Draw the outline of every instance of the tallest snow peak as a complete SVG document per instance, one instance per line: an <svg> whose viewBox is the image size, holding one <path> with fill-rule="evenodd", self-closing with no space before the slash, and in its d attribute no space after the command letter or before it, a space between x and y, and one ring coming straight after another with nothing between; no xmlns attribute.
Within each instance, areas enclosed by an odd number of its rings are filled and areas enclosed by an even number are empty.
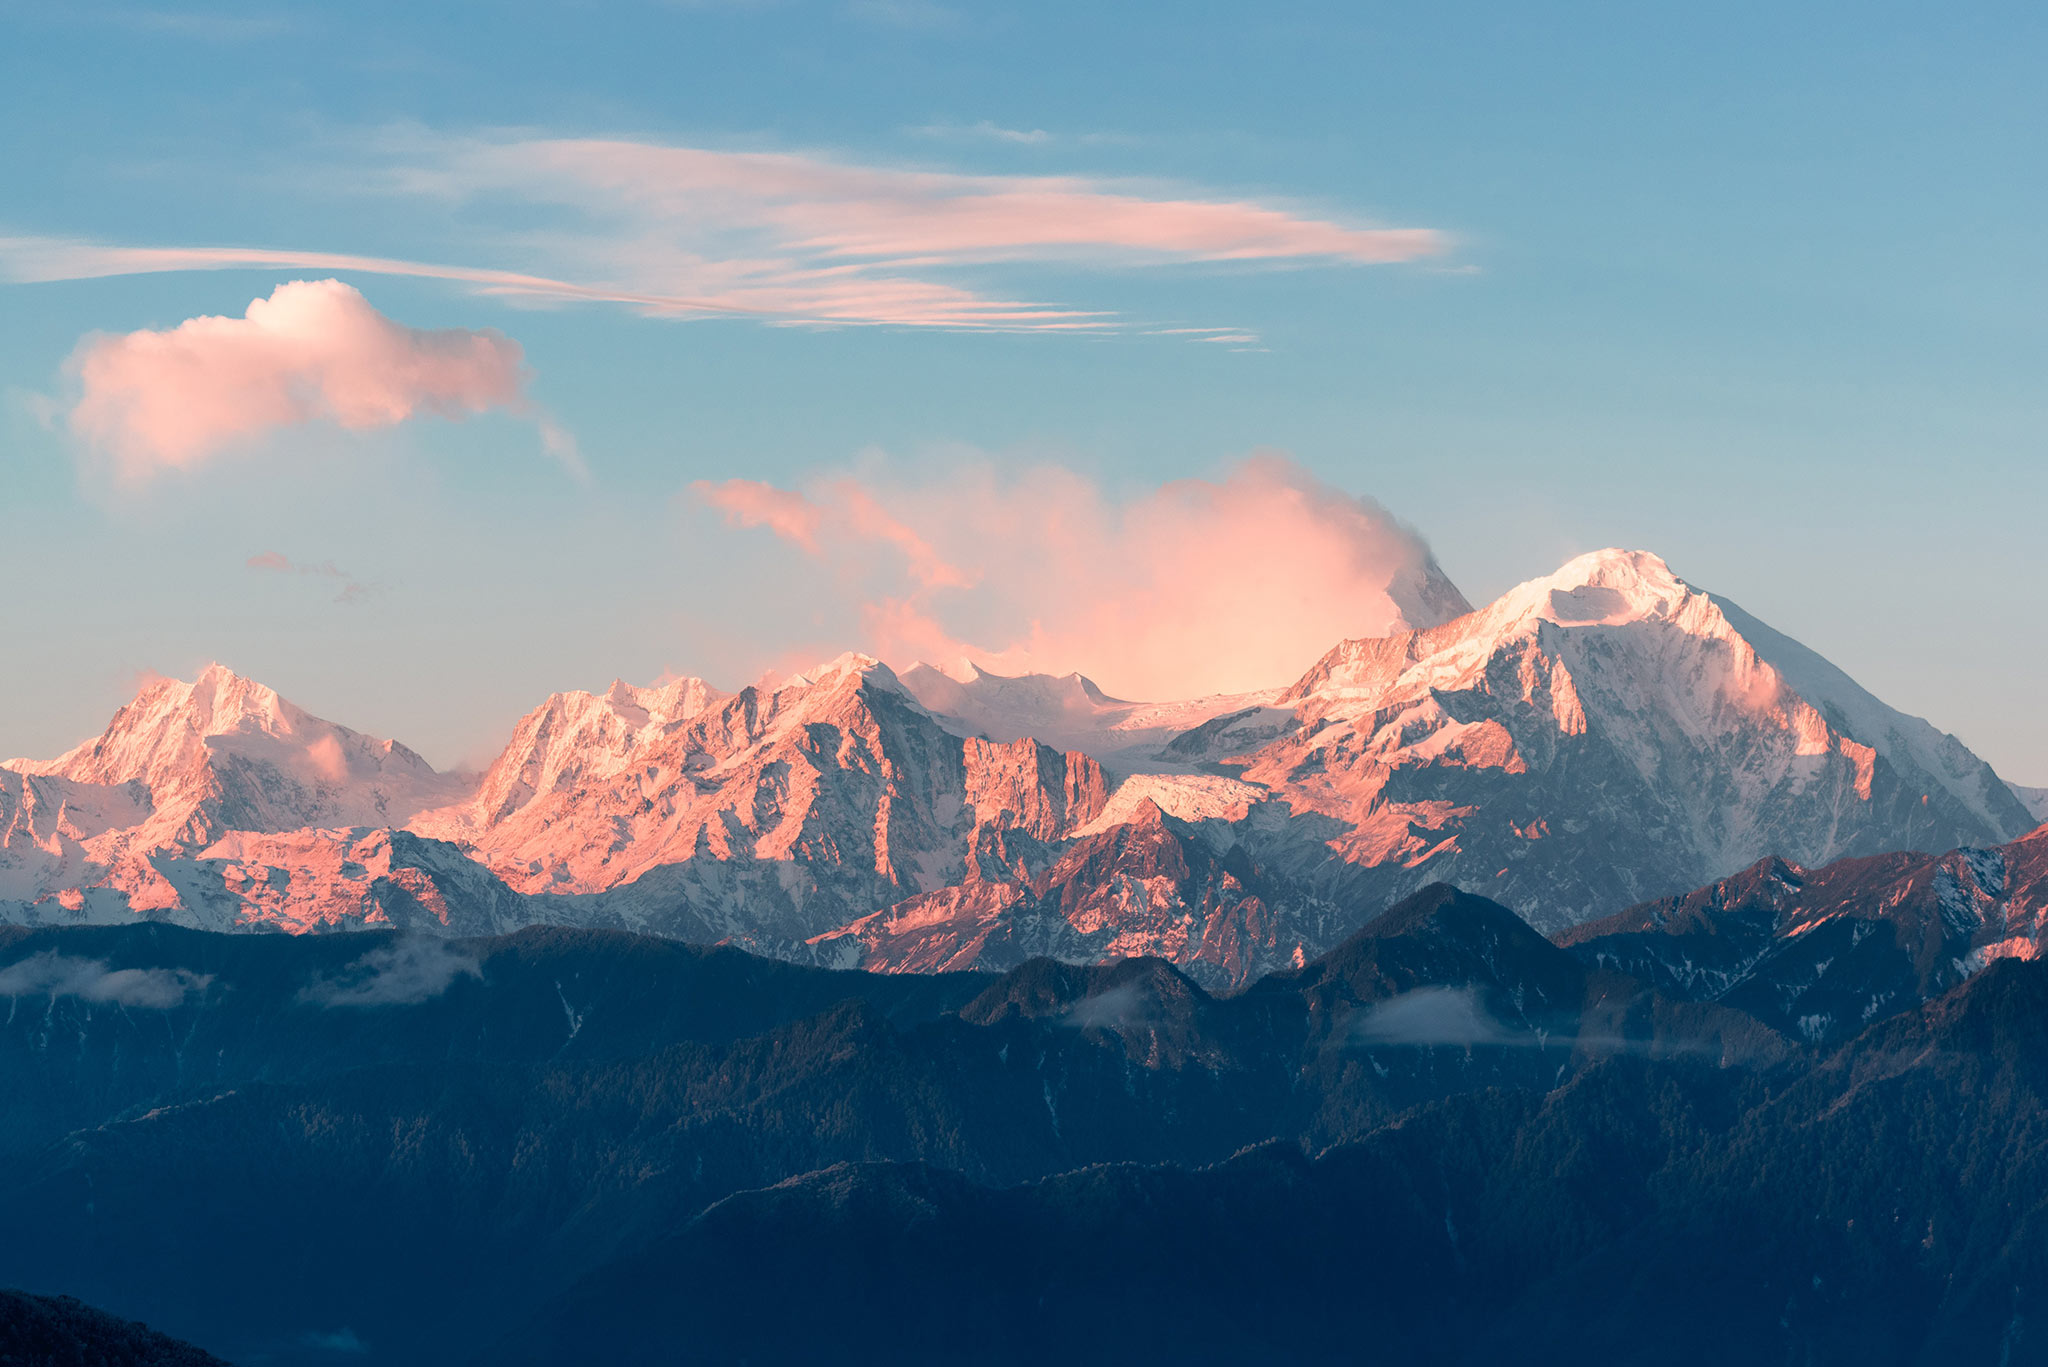
<svg viewBox="0 0 2048 1367"><path fill-rule="evenodd" d="M1602 583L1617 579L1645 580L1672 583L1678 582L1666 562L1654 553L1639 549L1609 548L1582 554L1563 565L1551 577L1552 583Z"/></svg>
<svg viewBox="0 0 2048 1367"><path fill-rule="evenodd" d="M1603 587L1628 592L1633 596L1678 596L1688 591L1688 586L1676 576L1662 558L1648 551L1610 548L1580 555L1561 567L1545 581L1551 588L1569 590L1580 587Z"/></svg>
<svg viewBox="0 0 2048 1367"><path fill-rule="evenodd" d="M1612 548L1577 556L1548 577L1528 582L1509 594L1521 611L1565 625L1617 624L1623 622L1670 617L1695 594L1693 589L1673 573L1664 560L1647 551Z"/></svg>

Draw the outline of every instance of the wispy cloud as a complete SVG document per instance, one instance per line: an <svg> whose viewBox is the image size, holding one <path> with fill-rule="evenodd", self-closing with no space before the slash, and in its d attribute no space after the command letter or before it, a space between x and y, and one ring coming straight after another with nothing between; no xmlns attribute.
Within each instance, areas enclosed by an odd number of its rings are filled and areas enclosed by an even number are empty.
<svg viewBox="0 0 2048 1367"><path fill-rule="evenodd" d="M445 994L458 978L482 979L481 966L472 954L444 940L428 936L405 936L373 949L335 975L317 978L299 992L299 1001L321 1006L362 1008L421 1004Z"/></svg>
<svg viewBox="0 0 2048 1367"><path fill-rule="evenodd" d="M1059 1018L1059 1023L1075 1029L1141 1029L1165 1024L1167 1017L1164 1005L1153 990L1139 982L1128 982L1092 993L1074 1002Z"/></svg>
<svg viewBox="0 0 2048 1367"><path fill-rule="evenodd" d="M1019 145L1043 145L1052 141L1052 135L1044 129L1015 129L1001 126L985 118L972 124L936 123L919 126L908 130L917 136L945 140L980 140Z"/></svg>
<svg viewBox="0 0 2048 1367"><path fill-rule="evenodd" d="M205 991L213 977L179 969L113 969L107 961L65 955L53 950L32 955L0 970L0 996L74 997L91 1002L143 1009L170 1009Z"/></svg>
<svg viewBox="0 0 2048 1367"><path fill-rule="evenodd" d="M1360 1044L1470 1047L1482 1045L1519 1047L1537 1044L1537 1037L1529 1031L1509 1029L1481 1003L1477 989L1470 986L1433 986L1417 988L1377 1003L1358 1020L1353 1035Z"/></svg>
<svg viewBox="0 0 2048 1367"><path fill-rule="evenodd" d="M246 567L252 571L312 577L336 582L339 586L334 601L345 605L359 601L370 591L347 571L338 567L331 560L315 564L294 562L278 551L265 551L247 558Z"/></svg>
<svg viewBox="0 0 2048 1367"><path fill-rule="evenodd" d="M80 393L69 419L72 431L93 449L112 457L117 477L133 483L165 469L191 469L232 447L277 429L321 420L355 431L391 426L422 412L457 418L498 408L529 417L537 412L524 395L525 373L520 345L494 330L413 329L381 315L353 286L327 280L281 284L268 298L251 301L242 317L201 316L168 329L88 337L71 358ZM579 477L582 462L552 423L544 424L543 443Z"/></svg>
<svg viewBox="0 0 2048 1367"><path fill-rule="evenodd" d="M829 535L841 543L884 545L899 554L910 579L921 589L969 588L974 578L939 555L928 539L885 508L879 496L855 479L839 479L822 483L813 494L781 489L764 482L740 478L720 482L698 481L691 489L705 505L724 513L729 523L743 527L764 527L813 555L821 553L821 537Z"/></svg>
<svg viewBox="0 0 2048 1367"><path fill-rule="evenodd" d="M984 142L1045 149L1068 146L1091 147L1138 147L1145 140L1134 134L1105 131L1061 132L1035 127L1010 127L988 119L964 122L943 119L924 124L905 127L902 131L909 136L941 142Z"/></svg>
<svg viewBox="0 0 2048 1367"><path fill-rule="evenodd" d="M541 268L518 269L264 247L111 245L47 237L0 237L0 275L24 282L173 270L275 268L378 273L447 279L489 293L543 300L618 303L658 316L751 316L782 324L878 324L984 330L1097 331L1118 325L1102 310L996 293L962 278L995 266L1062 265L1099 270L1232 262L1355 267L1436 259L1451 245L1434 229L1378 226L1270 203L1139 182L1050 175L975 175L874 165L790 152L731 151L626 140L452 137L412 132L370 139L370 164L353 173L365 187L486 223L509 209L528 226L470 233L471 240ZM556 226L532 229L535 209ZM1036 131L996 130L1029 140Z"/></svg>
<svg viewBox="0 0 2048 1367"><path fill-rule="evenodd" d="M1471 1048L1480 1047L1582 1050L1598 1053L1685 1054L1724 1054L1724 1048L1711 1036L1632 1039L1616 1034L1588 1032L1581 1022L1546 1031L1501 1019L1488 1008L1478 985L1418 987L1378 1002L1354 1020L1349 1034L1358 1047L1394 1046Z"/></svg>

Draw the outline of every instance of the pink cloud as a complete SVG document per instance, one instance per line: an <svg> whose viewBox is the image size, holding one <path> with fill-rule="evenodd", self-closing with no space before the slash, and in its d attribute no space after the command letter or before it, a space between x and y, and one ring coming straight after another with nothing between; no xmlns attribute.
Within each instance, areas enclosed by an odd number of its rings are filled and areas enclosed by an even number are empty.
<svg viewBox="0 0 2048 1367"><path fill-rule="evenodd" d="M487 293L532 299L615 303L661 317L750 316L785 324L909 326L975 330L1094 332L1118 326L1106 310L993 292L956 276L993 263L1060 263L1097 268L1254 261L1353 267L1439 258L1452 244L1436 229L1385 226L1273 204L1136 182L1039 175L973 175L853 163L811 154L728 151L611 139L496 139L394 134L371 140L377 163L353 172L361 182L414 202L462 209L464 241L491 241L479 227L506 206L546 206L570 225L552 234L509 226L496 237L501 251L549 264L545 271L497 269L325 252L229 246L137 247L41 238L0 238L0 273L17 280L46 280L153 271L271 267L444 278Z"/></svg>
<svg viewBox="0 0 2048 1367"><path fill-rule="evenodd" d="M329 733L307 746L307 757L317 772L331 782L340 783L347 779L347 762L338 738Z"/></svg>
<svg viewBox="0 0 2048 1367"><path fill-rule="evenodd" d="M972 582L968 574L942 558L922 535L894 515L858 481L843 478L822 485L816 497L754 480L737 478L719 482L697 481L690 490L702 504L720 511L731 526L766 529L813 555L825 554L827 537L836 549L873 544L894 551L911 580L921 588L965 588Z"/></svg>
<svg viewBox="0 0 2048 1367"><path fill-rule="evenodd" d="M520 345L494 330L419 330L379 314L357 290L337 280L289 282L250 303L243 317L201 316L165 330L91 337L82 343L70 362L81 390L69 420L74 434L112 457L118 476L131 482L165 469L190 469L273 430L320 420L354 431L392 426L422 412L458 418L497 408L531 416L534 411L523 395L524 375ZM572 445L554 453L579 469Z"/></svg>
<svg viewBox="0 0 2048 1367"><path fill-rule="evenodd" d="M698 485L698 496L739 525L766 528L830 564L825 593L841 597L826 615L860 623L861 640L848 642L901 666L921 659L946 667L966 659L998 673L1082 671L1111 692L1142 699L1246 691L1290 681L1338 640L1434 623L1464 604L1441 580L1424 543L1375 502L1328 486L1285 457L1266 455L1243 462L1218 480L1183 479L1120 501L1075 472L1050 465L1006 475L987 465L968 465L939 481L821 480L802 492L751 484L747 507L763 507L771 493L804 510L800 520L735 516L728 485Z"/></svg>
<svg viewBox="0 0 2048 1367"><path fill-rule="evenodd" d="M812 554L818 553L818 533L824 511L808 497L798 491L781 489L757 480L735 478L720 482L698 481L691 488L702 503L723 513L729 524L747 528L766 528Z"/></svg>
<svg viewBox="0 0 2048 1367"><path fill-rule="evenodd" d="M780 241L837 256L913 259L1008 260L1056 253L1196 260L1324 259L1362 265L1410 261L1442 254L1450 244L1438 230L1345 223L1248 201L1145 193L1142 186L1072 177L971 175L865 166L788 153L728 152L611 140L584 139L465 145L424 178L454 193L516 189L530 195L589 207L588 191L597 189L657 224L771 228Z"/></svg>

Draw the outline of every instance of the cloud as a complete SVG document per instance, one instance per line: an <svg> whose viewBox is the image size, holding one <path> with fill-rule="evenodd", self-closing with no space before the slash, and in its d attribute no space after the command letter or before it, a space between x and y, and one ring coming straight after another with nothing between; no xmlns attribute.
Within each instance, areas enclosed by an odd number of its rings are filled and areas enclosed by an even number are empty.
<svg viewBox="0 0 2048 1367"><path fill-rule="evenodd" d="M731 525L747 528L766 528L810 554L819 554L818 534L826 511L801 492L780 489L759 480L735 478L720 482L698 481L691 487L705 504L722 512Z"/></svg>
<svg viewBox="0 0 2048 1367"><path fill-rule="evenodd" d="M443 939L427 936L404 936L373 949L334 976L317 978L300 992L298 1000L328 1008L417 1005L444 994L459 977L482 979L481 966L473 955Z"/></svg>
<svg viewBox="0 0 2048 1367"><path fill-rule="evenodd" d="M539 271L240 246L137 247L38 237L0 238L0 275L29 282L150 271L260 267L385 273L448 279L490 293L540 300L612 302L667 317L750 316L778 323L821 325L881 324L978 330L1101 331L1116 324L1103 309L1012 296L957 277L1003 263L1121 269L1207 262L1251 262L1352 267L1438 258L1451 246L1443 232L1425 228L1386 227L1259 201L1146 182L1049 175L979 175L875 165L801 153L723 150L617 139L493 138L396 133L364 139L368 164L347 169L352 184L404 200L415 222L438 205L462 224L463 242L548 265ZM989 126L989 136L1030 142L1039 132Z"/></svg>
<svg viewBox="0 0 2048 1367"><path fill-rule="evenodd" d="M1570 1051L1659 1055L1725 1055L1725 1048L1712 1038L1631 1039L1614 1033L1589 1033L1582 1027L1541 1032L1514 1026L1495 1016L1485 1005L1479 986L1422 986L1373 1004L1351 1027L1351 1040L1360 1047L1374 1046L1560 1048Z"/></svg>
<svg viewBox="0 0 2048 1367"><path fill-rule="evenodd" d="M182 1004L190 997L203 993L213 978L181 969L112 969L107 961L83 959L47 950L0 969L0 996L76 997L91 1002L146 1009L170 1009Z"/></svg>
<svg viewBox="0 0 2048 1367"><path fill-rule="evenodd" d="M445 152L439 167L415 173L418 187L465 196L509 190L571 206L589 204L591 192L652 222L676 227L753 228L825 258L1017 260L1065 251L1080 256L1196 261L1322 259L1359 264L1380 264L1435 256L1448 244L1436 231L1345 224L1248 201L1148 192L1147 187L1075 177L969 175L852 164L790 153L732 152L631 142L583 139L471 145Z"/></svg>
<svg viewBox="0 0 2048 1367"><path fill-rule="evenodd" d="M1060 1017L1060 1023L1076 1029L1095 1029L1140 1028L1164 1024L1166 1013L1155 992L1137 982L1128 982L1093 993L1074 1002Z"/></svg>
<svg viewBox="0 0 2048 1367"><path fill-rule="evenodd" d="M1014 129L1001 126L985 118L972 124L936 123L919 126L908 131L918 136L937 139L956 139L985 140L1018 145L1042 145L1052 141L1052 135L1043 129Z"/></svg>
<svg viewBox="0 0 2048 1367"><path fill-rule="evenodd" d="M357 603L370 592L367 586L355 580L349 572L336 566L331 560L316 564L296 563L278 551L264 551L248 558L245 564L248 569L259 572L307 576L338 581L339 586L334 601L343 604Z"/></svg>
<svg viewBox="0 0 2048 1367"><path fill-rule="evenodd" d="M337 736L329 733L308 745L306 749L307 758L317 773L330 782L339 783L345 781L348 775L347 759Z"/></svg>
<svg viewBox="0 0 2048 1367"><path fill-rule="evenodd" d="M524 373L520 345L494 330L412 329L381 315L355 288L333 279L280 284L267 299L252 300L243 317L201 316L167 329L88 337L71 358L80 393L68 419L74 434L113 459L117 476L135 482L166 469L193 469L240 445L282 428L323 420L353 431L392 426L422 412L458 418L499 408L529 417L535 412L523 395Z"/></svg>
<svg viewBox="0 0 2048 1367"><path fill-rule="evenodd" d="M1494 1017L1480 1001L1477 989L1471 986L1418 988L1375 1004L1358 1022L1353 1037L1361 1044L1471 1047L1477 1045L1516 1046L1537 1044L1537 1037L1526 1032L1512 1031Z"/></svg>
<svg viewBox="0 0 2048 1367"><path fill-rule="evenodd" d="M923 660L946 668L967 660L998 674L1082 671L1111 693L1151 699L1246 691L1290 682L1339 640L1433 623L1463 604L1441 579L1423 541L1374 501L1327 486L1283 456L1263 455L1243 462L1218 480L1182 479L1126 499L1113 498L1086 476L1049 464L1013 473L965 461L937 480L835 477L786 490L752 480L693 485L692 495L736 526L766 529L829 567L817 591L824 616L859 623L857 641L783 642L778 659L799 647L858 647L900 666ZM1446 597L1421 592L1432 581Z"/></svg>

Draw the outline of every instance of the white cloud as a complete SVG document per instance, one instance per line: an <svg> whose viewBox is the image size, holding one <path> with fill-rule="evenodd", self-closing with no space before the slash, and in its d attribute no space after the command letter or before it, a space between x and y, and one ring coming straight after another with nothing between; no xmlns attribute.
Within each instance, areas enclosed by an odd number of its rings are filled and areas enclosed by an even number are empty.
<svg viewBox="0 0 2048 1367"><path fill-rule="evenodd" d="M183 1004L188 998L203 993L213 978L181 969L113 969L107 961L77 958L53 950L41 952L0 969L0 996L74 997L91 1002L146 1009L169 1009Z"/></svg>
<svg viewBox="0 0 2048 1367"><path fill-rule="evenodd" d="M418 1005L444 994L458 978L482 979L481 966L472 954L442 939L426 936L404 936L371 950L335 976L318 978L300 991L299 1000L325 1007L365 1008L383 1006Z"/></svg>

